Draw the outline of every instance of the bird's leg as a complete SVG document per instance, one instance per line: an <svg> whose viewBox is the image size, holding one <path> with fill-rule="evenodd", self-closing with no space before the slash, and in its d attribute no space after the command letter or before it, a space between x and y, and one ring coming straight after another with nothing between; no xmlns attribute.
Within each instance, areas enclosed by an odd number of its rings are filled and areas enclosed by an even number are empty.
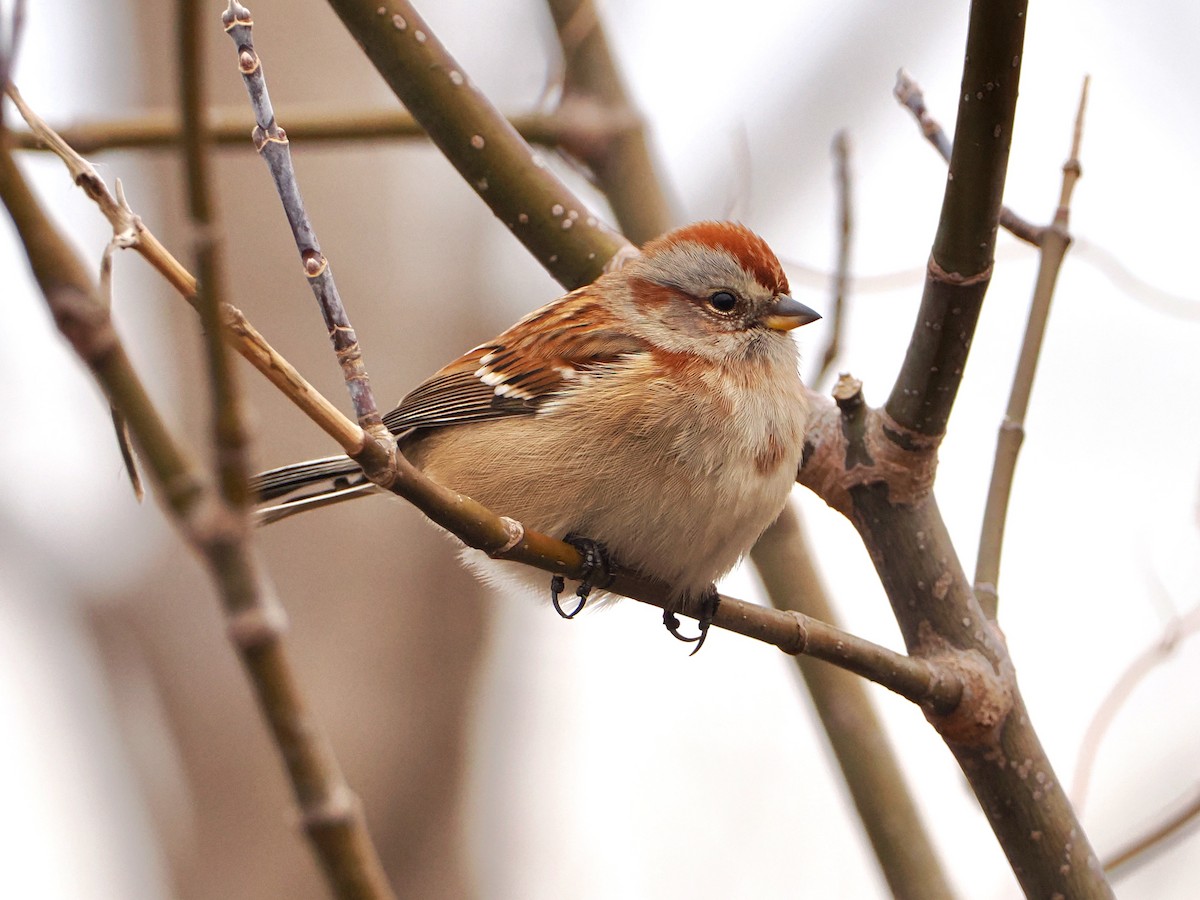
<svg viewBox="0 0 1200 900"><path fill-rule="evenodd" d="M710 585L699 598L698 607L698 621L699 631L697 635L688 637L680 633L679 629L681 624L676 614L670 610L664 610L663 617L663 623L672 636L681 641L695 643L695 647L690 655L695 655L703 646L720 601L720 597L715 585Z"/></svg>
<svg viewBox="0 0 1200 900"><path fill-rule="evenodd" d="M569 613L564 610L559 601L559 597L564 589L564 578L560 575L552 576L550 589L553 608L563 619L572 619L580 613L585 605L596 580L607 582L610 568L606 553L600 544L589 539L574 535L567 535L563 540L576 548L583 557L583 566L582 577L576 591L578 602L574 609Z"/></svg>

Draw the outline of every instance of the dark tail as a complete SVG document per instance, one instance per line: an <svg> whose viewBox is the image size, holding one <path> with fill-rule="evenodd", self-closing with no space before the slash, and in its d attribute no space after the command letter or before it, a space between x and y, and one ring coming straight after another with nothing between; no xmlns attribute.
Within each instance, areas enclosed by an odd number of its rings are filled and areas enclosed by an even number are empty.
<svg viewBox="0 0 1200 900"><path fill-rule="evenodd" d="M269 524L297 513L337 503L373 492L377 488L368 481L357 464L344 455L298 463L266 471L251 479L251 490L256 496L259 507L255 513L258 524Z"/></svg>

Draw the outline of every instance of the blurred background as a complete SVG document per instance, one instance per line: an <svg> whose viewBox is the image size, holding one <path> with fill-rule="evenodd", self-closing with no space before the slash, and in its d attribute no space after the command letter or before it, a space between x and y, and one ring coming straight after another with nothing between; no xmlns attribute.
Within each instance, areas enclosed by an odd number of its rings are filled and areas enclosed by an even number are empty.
<svg viewBox="0 0 1200 900"><path fill-rule="evenodd" d="M291 617L291 648L401 896L515 898L887 896L792 662L769 647L719 631L696 659L663 633L656 610L629 601L569 623L521 597L489 596L458 566L454 546L403 503L379 498L288 520L261 533L261 553ZM282 769L232 651L208 579L152 502L134 503L99 392L53 330L5 216L0 231L9 327L0 329L0 740L0 896L44 898L317 898L326 889L301 837ZM1072 224L1077 239L1059 283L1009 516L1000 615L1032 715L1063 783L1071 784L1088 723L1126 666L1197 607L1200 311L1192 273L1200 123L1189 74L1200 9L1189 2L1032 3L1006 203L1036 223L1053 214L1083 74L1093 75ZM784 260L799 300L826 309L836 233L831 139L846 128L852 145L855 280L840 362L882 403L904 355L941 199L944 166L890 94L900 66L922 83L932 112L952 130L967 17L964 3L790 3L750 0L737 4L605 1L602 20L684 219L736 217L764 235ZM379 400L392 403L444 362L561 292L434 150L419 140L292 147L306 201L360 337ZM15 83L51 125L125 116L173 105L176 64L169 4L31 3ZM1183 640L1135 690L1100 747L1081 815L1099 854L1105 856L1198 790L1200 642ZM328 396L349 407L265 168L249 144L219 151L216 170L232 301ZM941 461L937 494L965 567L971 572L987 481L1036 268L1035 251L1001 233L997 267ZM323 3L257 0L254 36L284 128L291 108L394 109L396 102ZM948 752L910 703L872 689L936 844L963 898L1017 897L1015 880ZM560 66L554 30L542 3L440 0L420 9L477 84L506 112L542 109ZM207 403L195 316L136 256L117 259L117 323L167 417L207 455ZM852 527L799 487L794 494L847 627L882 644L903 646L872 567ZM171 152L107 152L91 156L110 185L120 177L135 209L181 260L191 257L179 165ZM260 468L334 452L322 434L245 368ZM108 227L54 159L28 153L22 158L59 221L98 265ZM1115 883L1126 897L1190 898L1200 871L1200 840L1194 830ZM210 98L216 107L250 109L213 1L208 42ZM828 320L799 334L808 373L826 342ZM731 594L762 597L749 568L723 586Z"/></svg>

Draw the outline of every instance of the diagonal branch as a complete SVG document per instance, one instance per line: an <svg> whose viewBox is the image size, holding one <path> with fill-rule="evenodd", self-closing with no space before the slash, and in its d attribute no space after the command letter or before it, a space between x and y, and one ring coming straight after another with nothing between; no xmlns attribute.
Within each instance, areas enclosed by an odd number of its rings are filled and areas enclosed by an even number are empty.
<svg viewBox="0 0 1200 900"><path fill-rule="evenodd" d="M331 6L387 83L471 187L555 279L570 289L592 282L615 254L632 250L623 237L605 226L552 172L488 100L407 0L394 0L384 7L375 0L329 0Z"/></svg>
<svg viewBox="0 0 1200 900"><path fill-rule="evenodd" d="M207 478L170 433L132 366L113 325L110 312L92 284L85 267L36 200L5 145L0 147L0 196L10 212L39 285L60 331L89 369L115 409L123 414L154 486L183 537L205 562L229 619L231 633L287 765L310 831L329 836L324 845L337 844L340 860L365 861L362 867L346 863L338 868L346 880L338 891L340 897L387 898L386 883L378 890L362 831L353 826L363 816L357 799L346 784L326 737L310 712L282 639L287 617L252 558L244 527L214 493Z"/></svg>
<svg viewBox="0 0 1200 900"><path fill-rule="evenodd" d="M63 161L75 182L96 204L121 240L121 246L133 248L156 269L189 304L198 309L196 295L197 283L195 277L168 251L129 205L118 179L114 196L96 170L25 104L15 86L9 85L7 92L33 133ZM357 457L370 452L376 442L368 440L362 429L349 420L270 345L238 309L226 304L221 311L227 327L226 333L237 351L348 453Z"/></svg>
<svg viewBox="0 0 1200 900"><path fill-rule="evenodd" d="M636 110L614 62L593 0L547 0L565 62L565 82L560 110L569 115L578 110L591 109L627 120L626 129L597 135L565 133L562 148L585 162L594 174L598 187L603 191L625 235L639 246L669 229L678 218L663 189L663 182L656 172L644 123Z"/></svg>
<svg viewBox="0 0 1200 900"><path fill-rule="evenodd" d="M921 87L906 70L900 69L893 93L897 100L906 107L916 120L924 136L946 162L951 162L952 146L941 125L928 110ZM1001 206L999 224L1017 238L1035 246L1041 245L1043 228L1027 222L1006 206Z"/></svg>

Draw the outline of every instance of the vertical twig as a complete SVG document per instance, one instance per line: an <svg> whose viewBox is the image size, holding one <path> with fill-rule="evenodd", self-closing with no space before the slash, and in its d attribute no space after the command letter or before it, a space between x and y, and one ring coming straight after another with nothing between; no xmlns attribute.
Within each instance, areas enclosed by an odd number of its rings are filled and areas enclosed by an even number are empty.
<svg viewBox="0 0 1200 900"><path fill-rule="evenodd" d="M177 0L177 41L179 52L179 94L183 142L183 154L188 211L191 223L197 274L196 304L201 319L212 394L214 442L218 480L223 498L236 513L243 514L249 503L246 432L239 383L226 348L226 324L221 313L225 294L224 262L218 235L218 219L211 184L211 138L206 120L205 75L203 64L203 29L199 0Z"/></svg>
<svg viewBox="0 0 1200 900"><path fill-rule="evenodd" d="M845 303L849 282L850 254L853 232L853 208L851 191L850 144L848 134L843 130L836 133L832 146L834 162L837 209L837 252L832 287L832 311L828 318L829 338L821 357L820 367L811 382L811 387L818 387L832 368L840 351L840 340L843 328Z"/></svg>
<svg viewBox="0 0 1200 900"><path fill-rule="evenodd" d="M200 0L178 0L177 35L180 59L179 86L184 138L183 147L189 211L195 235L197 270L196 303L203 327L213 403L213 429L220 496L216 526L205 546L206 557L220 586L231 638L256 689L258 702L283 757L302 816L302 824L335 897L378 900L392 894L367 828L362 804L346 782L326 735L309 710L285 647L286 613L253 561L250 540L247 440L238 382L227 348L223 262L217 235L218 218L210 182L210 141L205 120L202 5Z"/></svg>
<svg viewBox="0 0 1200 900"><path fill-rule="evenodd" d="M344 377L360 426L378 438L387 439L389 435L382 422L363 362L361 348L336 287L328 261L322 253L314 230L306 214L293 167L286 133L276 122L260 60L252 43L252 19L249 10L235 0L231 0L221 20L237 48L238 62L255 114L254 144L270 170L301 257L305 275L316 298Z"/></svg>
<svg viewBox="0 0 1200 900"><path fill-rule="evenodd" d="M994 621L998 610L998 583L1005 524L1019 450L1024 438L1024 425L1057 278L1071 241L1068 225L1071 196L1081 173L1079 155L1089 82L1085 77L1080 98L1069 159L1064 163L1060 199L1050 226L1042 230L1039 248L1039 268L1028 320L1006 412L999 431L996 455L983 518L974 581L975 592L985 613Z"/></svg>

